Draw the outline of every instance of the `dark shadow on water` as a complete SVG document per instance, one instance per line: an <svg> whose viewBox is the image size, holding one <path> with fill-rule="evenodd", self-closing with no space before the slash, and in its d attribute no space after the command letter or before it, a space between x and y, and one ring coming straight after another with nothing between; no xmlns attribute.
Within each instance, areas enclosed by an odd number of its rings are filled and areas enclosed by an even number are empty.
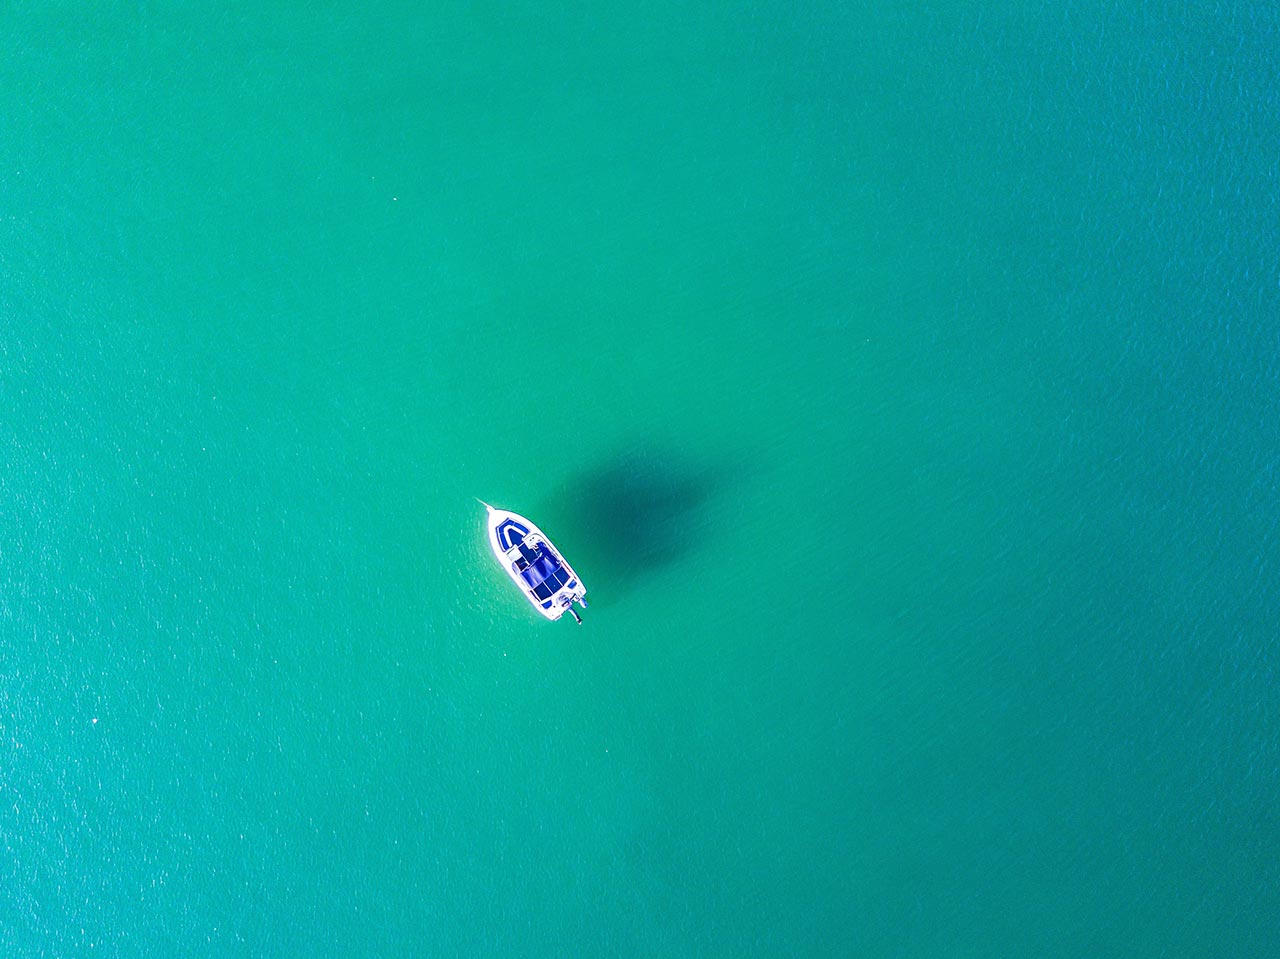
<svg viewBox="0 0 1280 959"><path fill-rule="evenodd" d="M697 462L680 454L648 448L625 450L566 482L552 494L546 513L549 533L562 547L601 604L634 588L651 572L681 560L685 555L704 546L709 532L701 514L707 500L729 481L730 471L718 466Z"/></svg>

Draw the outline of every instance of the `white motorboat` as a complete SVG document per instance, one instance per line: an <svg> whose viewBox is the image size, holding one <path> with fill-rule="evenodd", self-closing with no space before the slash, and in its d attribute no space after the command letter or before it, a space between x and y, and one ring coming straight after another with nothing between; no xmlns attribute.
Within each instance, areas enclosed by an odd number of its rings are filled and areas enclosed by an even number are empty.
<svg viewBox="0 0 1280 959"><path fill-rule="evenodd" d="M542 615L550 620L558 620L567 610L580 625L581 619L573 606L574 602L586 609L585 587L580 578L543 532L527 518L513 512L496 508L482 501L488 512L487 522L490 544L496 559L521 592Z"/></svg>

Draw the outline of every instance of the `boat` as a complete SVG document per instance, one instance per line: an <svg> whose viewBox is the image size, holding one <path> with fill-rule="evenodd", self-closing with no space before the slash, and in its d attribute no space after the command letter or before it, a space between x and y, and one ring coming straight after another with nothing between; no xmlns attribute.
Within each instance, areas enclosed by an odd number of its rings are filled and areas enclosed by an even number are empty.
<svg viewBox="0 0 1280 959"><path fill-rule="evenodd" d="M496 559L521 592L541 615L550 620L559 620L566 611L581 625L582 620L572 605L576 603L586 610L585 584L542 530L524 516L507 510L499 509L481 501L488 511L487 522L490 544Z"/></svg>

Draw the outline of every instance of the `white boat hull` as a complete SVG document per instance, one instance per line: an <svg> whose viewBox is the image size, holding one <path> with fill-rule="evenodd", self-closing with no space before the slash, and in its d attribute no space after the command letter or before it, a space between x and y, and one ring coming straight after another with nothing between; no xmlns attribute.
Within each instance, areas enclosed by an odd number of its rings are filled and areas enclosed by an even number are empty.
<svg viewBox="0 0 1280 959"><path fill-rule="evenodd" d="M519 514L484 504L488 512L487 522L489 542L496 560L519 590L536 610L548 620L557 620L577 602L585 607L585 585L560 552L537 526Z"/></svg>

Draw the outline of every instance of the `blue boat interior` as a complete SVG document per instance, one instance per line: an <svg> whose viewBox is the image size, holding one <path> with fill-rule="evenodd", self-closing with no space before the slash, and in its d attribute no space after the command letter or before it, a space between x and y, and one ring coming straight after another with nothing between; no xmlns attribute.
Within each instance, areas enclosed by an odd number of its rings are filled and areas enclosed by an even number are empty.
<svg viewBox="0 0 1280 959"><path fill-rule="evenodd" d="M503 520L496 530L496 536L501 549L507 550L523 541L524 537L528 535L529 531L525 526L507 517Z"/></svg>
<svg viewBox="0 0 1280 959"><path fill-rule="evenodd" d="M556 555L543 544L539 543L536 548L530 548L520 541L519 548L522 558L515 563L522 578L538 600L548 600L569 580L569 573Z"/></svg>

